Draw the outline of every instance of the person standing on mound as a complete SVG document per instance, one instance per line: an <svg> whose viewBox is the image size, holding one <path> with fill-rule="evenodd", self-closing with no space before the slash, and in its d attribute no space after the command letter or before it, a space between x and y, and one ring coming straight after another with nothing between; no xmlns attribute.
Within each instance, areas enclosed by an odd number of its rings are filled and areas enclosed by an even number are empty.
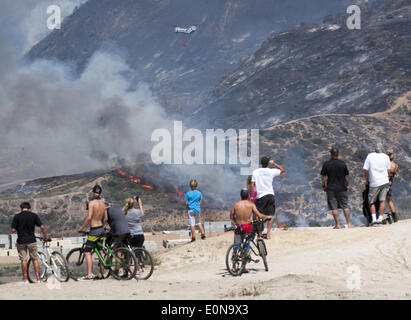
<svg viewBox="0 0 411 320"><path fill-rule="evenodd" d="M285 170L283 167L277 164L272 160L268 157L265 156L261 158L261 162L262 168L255 169L253 172L251 181L253 182L257 190L257 199L255 205L259 212L265 215L272 216L274 219L275 211L275 196L273 186L273 179L277 176L284 174ZM267 222L267 233L266 238L270 240L270 235L271 229L273 222L273 218ZM270 168L269 166L273 167L275 168Z"/></svg>
<svg viewBox="0 0 411 320"><path fill-rule="evenodd" d="M192 239L191 242L196 241L195 234L195 226L199 226L198 227L201 233L201 240L206 238L204 230L200 220L201 216L200 217L201 209L201 203L203 198L201 192L197 190L198 184L197 180L191 180L189 184L191 189L191 190L187 192L184 199L186 204L188 220L188 224L191 230L191 235Z"/></svg>
<svg viewBox="0 0 411 320"><path fill-rule="evenodd" d="M327 201L329 210L331 210L335 221L335 225L334 229L340 229L338 209L342 209L349 228L353 227L350 221L350 214L348 206L349 175L348 169L344 161L338 159L339 155L339 150L334 146L330 151L331 159L324 163L321 171L322 181L322 190L327 193Z"/></svg>
<svg viewBox="0 0 411 320"><path fill-rule="evenodd" d="M375 152L369 153L363 165L365 180L365 184L369 186L369 192L368 199L370 206L370 210L372 218L372 225L381 225L384 219L385 203L388 191L389 191L389 181L391 165L389 156L383 152L383 147L381 143L377 143L375 147ZM376 212L376 208L375 203L379 201L379 216L377 221Z"/></svg>

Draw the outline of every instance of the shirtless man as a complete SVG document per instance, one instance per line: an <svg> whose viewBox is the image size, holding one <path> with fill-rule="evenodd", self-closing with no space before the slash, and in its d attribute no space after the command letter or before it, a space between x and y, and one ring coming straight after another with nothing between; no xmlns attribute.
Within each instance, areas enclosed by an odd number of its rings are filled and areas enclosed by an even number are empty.
<svg viewBox="0 0 411 320"><path fill-rule="evenodd" d="M97 277L94 276L92 272L92 263L91 252L95 249L97 241L103 241L104 238L101 236L105 233L104 226L108 219L108 217L105 203L100 199L102 189L99 185L95 185L92 190L93 197L88 204L88 214L83 224L79 230L81 233L90 222L90 231L87 240L85 248L85 258L87 266L87 270L88 274L79 280L92 280L96 278L101 280L103 271L103 268L100 264L100 275Z"/></svg>
<svg viewBox="0 0 411 320"><path fill-rule="evenodd" d="M240 226L242 231L246 233L252 233L251 226L251 217L253 212L255 217L256 216L262 219L271 219L274 217L261 214L256 207L254 203L248 201L249 189L245 188L240 191L241 200L233 204L230 214L230 219L236 226ZM237 244L241 243L241 236L236 230L234 238L234 243Z"/></svg>

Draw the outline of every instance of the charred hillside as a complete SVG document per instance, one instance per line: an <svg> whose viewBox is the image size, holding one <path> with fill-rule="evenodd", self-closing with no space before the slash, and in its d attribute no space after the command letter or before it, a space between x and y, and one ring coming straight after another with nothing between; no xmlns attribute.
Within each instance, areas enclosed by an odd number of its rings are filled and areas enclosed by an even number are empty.
<svg viewBox="0 0 411 320"><path fill-rule="evenodd" d="M167 111L174 112L195 110L224 75L231 71L239 61L253 53L269 35L282 29L297 26L302 21L320 21L325 15L345 12L346 7L358 1L347 0L318 0L314 1L296 0L281 1L265 0L208 0L175 1L163 0L138 0L90 0L64 21L61 30L57 30L33 47L27 55L28 59L50 58L74 64L78 73L82 72L93 54L100 49L112 49L114 45L120 48L131 68L129 76L135 84L141 81L147 82ZM198 26L198 30L189 35L174 32L174 26L186 27L192 25ZM376 7L382 0L371 0L366 2L360 1L362 7Z"/></svg>
<svg viewBox="0 0 411 320"><path fill-rule="evenodd" d="M37 179L23 183L0 193L0 233L9 233L12 218L19 210L19 206L22 201L29 201L32 205L33 211L39 214L43 222L54 236L61 235L76 235L87 214L86 204L90 196L90 190L96 184L102 185L104 200L116 205L123 206L127 197L138 195L142 198L146 215L142 224L145 231L159 231L163 230L185 228L186 224L185 206L183 199L186 186L174 185L169 182L160 183L156 178L154 165L151 169L146 167L139 172L144 172L144 176L136 176L136 168L118 169L105 172L97 172ZM206 192L206 201L203 206L203 216L208 220L226 220L228 216L220 201L210 201L210 195Z"/></svg>
<svg viewBox="0 0 411 320"><path fill-rule="evenodd" d="M293 121L263 129L260 134L260 155L269 155L286 168L286 173L274 182L278 218L278 222L290 226L323 225L332 225L332 218L327 209L325 194L322 192L320 174L322 163L329 158L328 150L336 144L340 150L340 158L346 162L350 171L350 183L349 202L354 224L362 224L362 191L364 186L362 165L368 153L372 152L376 139L380 139L386 148L393 148L400 168L393 186L393 198L401 219L409 218L411 166L409 157L411 136L409 124L411 101L411 91L394 103L389 111L368 115L319 115ZM185 228L186 224L185 207L182 198L187 186L178 174L159 175L160 169L156 166L148 164L108 171L33 180L4 191L0 195L0 232L8 232L12 217L16 212L21 201L28 200L33 204L34 211L40 213L43 220L55 234L75 234L86 214L85 206L90 190L96 182L102 185L104 199L121 206L127 196L139 194L142 198L146 212L143 226L146 231ZM238 174L235 181L227 182L233 177L226 172L212 178L213 184L198 179L204 194L203 216L205 220L227 220L232 203L238 199L238 191L243 186L245 177Z"/></svg>
<svg viewBox="0 0 411 320"><path fill-rule="evenodd" d="M408 91L411 86L411 48L409 44L411 40L411 6L408 1L388 1L379 11L362 11L362 30L349 30L346 26L347 15L326 18L322 23L303 24L297 29L286 31L270 36L253 55L241 63L237 69L225 77L214 90L208 102L195 116L201 118L209 118L210 122L226 127L247 127L262 128L294 119L312 115L332 113L348 114L371 113L386 110L389 106L390 99Z"/></svg>

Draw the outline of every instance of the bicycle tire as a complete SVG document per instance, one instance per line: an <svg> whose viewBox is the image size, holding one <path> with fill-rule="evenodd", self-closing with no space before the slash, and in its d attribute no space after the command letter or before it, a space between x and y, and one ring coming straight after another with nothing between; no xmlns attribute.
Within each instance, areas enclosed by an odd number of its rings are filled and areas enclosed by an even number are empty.
<svg viewBox="0 0 411 320"><path fill-rule="evenodd" d="M240 245L236 244L232 244L228 249L226 255L226 267L229 273L233 276L240 276L245 266L244 262L246 263L243 258L243 251ZM233 266L230 266L232 262Z"/></svg>
<svg viewBox="0 0 411 320"><path fill-rule="evenodd" d="M265 244L266 243L262 240L258 240L258 247L259 253L262 258L265 267L265 271L269 271L268 266L266 255L267 257L267 252Z"/></svg>
<svg viewBox="0 0 411 320"><path fill-rule="evenodd" d="M43 261L47 261L45 254L41 252L38 252L39 260L38 259L40 271L40 278L43 282L47 280L47 269L45 265L44 266ZM27 273L28 281L31 283L35 283L37 280L37 276L34 268L34 264L31 258L30 258L27 265Z"/></svg>
<svg viewBox="0 0 411 320"><path fill-rule="evenodd" d="M123 247L118 247L112 251L108 260L108 264L110 265L110 275L114 278L118 280L128 280L132 279L136 276L137 268L137 260L134 254L130 249ZM113 258L115 261L120 260L119 265L113 265ZM115 255L118 259L114 259Z"/></svg>
<svg viewBox="0 0 411 320"><path fill-rule="evenodd" d="M68 269L68 265L66 260L62 254L58 252L55 251L51 253L50 260L50 265L53 273L56 278L59 282L66 282L69 280L70 274Z"/></svg>
<svg viewBox="0 0 411 320"><path fill-rule="evenodd" d="M69 277L77 281L81 277L87 274L87 265L85 261L84 250L81 246L80 248L76 248L69 251L69 252L66 256L67 265L68 267ZM92 250L92 256L93 268L92 272L96 275L101 271L99 267L101 263L99 259ZM106 275L107 278L108 271ZM104 273L103 276L104 278Z"/></svg>
<svg viewBox="0 0 411 320"><path fill-rule="evenodd" d="M151 255L146 249L142 248L133 248L133 251L135 256L137 260L137 269L135 278L138 280L146 280L150 278L154 270L154 263L153 259ZM146 274L145 270L149 271Z"/></svg>

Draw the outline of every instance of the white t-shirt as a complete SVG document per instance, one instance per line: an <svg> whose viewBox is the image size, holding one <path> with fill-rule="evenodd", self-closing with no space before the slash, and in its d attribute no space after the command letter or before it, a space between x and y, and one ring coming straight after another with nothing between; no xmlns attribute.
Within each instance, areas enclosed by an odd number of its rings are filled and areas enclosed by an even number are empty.
<svg viewBox="0 0 411 320"><path fill-rule="evenodd" d="M381 153L377 153L373 152L373 153L368 154L363 167L364 170L368 170L369 176L370 187L376 187L384 185L389 183L388 172L386 171L390 169L390 160L387 154Z"/></svg>
<svg viewBox="0 0 411 320"><path fill-rule="evenodd" d="M257 191L257 199L261 198L266 195L270 194L274 195L273 184L273 178L280 175L281 173L282 172L278 169L268 168L258 168L253 171L252 180L255 184Z"/></svg>

